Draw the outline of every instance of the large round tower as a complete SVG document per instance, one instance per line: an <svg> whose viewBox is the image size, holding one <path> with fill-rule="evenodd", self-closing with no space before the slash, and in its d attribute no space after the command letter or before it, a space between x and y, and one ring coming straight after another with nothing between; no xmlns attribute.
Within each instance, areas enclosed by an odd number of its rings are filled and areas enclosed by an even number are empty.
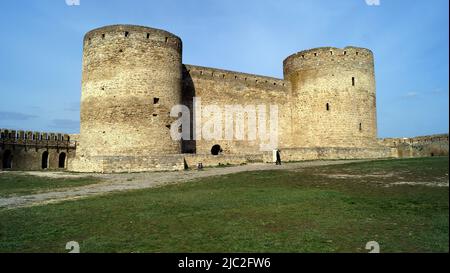
<svg viewBox="0 0 450 273"><path fill-rule="evenodd" d="M81 108L80 145L77 150L77 156L86 158L98 156L145 156L180 153L180 141L172 140L169 127L172 121L169 114L171 107L181 102L182 54L182 42L180 38L166 31L146 27L125 25L116 25L99 28L85 34L84 43Z"/></svg>
<svg viewBox="0 0 450 273"><path fill-rule="evenodd" d="M284 78L292 83L292 110L293 120L292 129L294 145L300 147L367 147L375 144L377 135L375 86L374 69L374 61L372 52L368 49L352 47L347 47L343 49L329 48L318 48L299 52L284 59Z"/></svg>

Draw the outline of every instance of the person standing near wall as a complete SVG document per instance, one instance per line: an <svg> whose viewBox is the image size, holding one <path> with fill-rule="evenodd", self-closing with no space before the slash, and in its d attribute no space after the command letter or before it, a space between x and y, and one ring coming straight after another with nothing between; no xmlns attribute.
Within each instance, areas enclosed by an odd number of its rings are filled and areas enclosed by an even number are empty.
<svg viewBox="0 0 450 273"><path fill-rule="evenodd" d="M278 149L277 148L276 159L277 165L281 165L281 151Z"/></svg>
<svg viewBox="0 0 450 273"><path fill-rule="evenodd" d="M281 165L281 154L279 149L275 149L274 151L273 149L273 160L276 164L277 165Z"/></svg>

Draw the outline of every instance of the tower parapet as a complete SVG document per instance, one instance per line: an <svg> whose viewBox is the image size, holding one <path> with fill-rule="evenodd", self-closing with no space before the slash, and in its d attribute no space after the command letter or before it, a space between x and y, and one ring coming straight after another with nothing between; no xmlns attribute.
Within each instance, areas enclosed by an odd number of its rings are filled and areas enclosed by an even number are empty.
<svg viewBox="0 0 450 273"><path fill-rule="evenodd" d="M369 70L373 70L374 64L374 60L372 51L368 49L355 47L347 47L342 49L333 47L323 47L319 48L311 49L298 52L286 58L283 63L285 80L300 70L311 70L331 68L336 68L337 65L341 70L346 69L352 71L356 69Z"/></svg>

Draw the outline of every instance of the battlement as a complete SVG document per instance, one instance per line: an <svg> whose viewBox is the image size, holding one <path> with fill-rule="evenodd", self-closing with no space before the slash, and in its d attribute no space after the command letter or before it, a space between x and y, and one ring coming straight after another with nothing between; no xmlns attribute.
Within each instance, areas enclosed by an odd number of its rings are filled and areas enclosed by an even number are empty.
<svg viewBox="0 0 450 273"><path fill-rule="evenodd" d="M182 47L182 40L177 36L167 31L148 27L131 25L112 25L95 29L87 33L84 38L84 46L99 45L103 43L110 43L111 41L124 40L122 41L129 40L145 42L156 44L160 46L172 47L180 51Z"/></svg>
<svg viewBox="0 0 450 273"><path fill-rule="evenodd" d="M388 147L395 150L398 157L413 157L436 156L448 156L449 152L449 134L440 134L438 135L434 135L424 136L405 138L391 138L379 139L378 143L383 146Z"/></svg>
<svg viewBox="0 0 450 273"><path fill-rule="evenodd" d="M4 145L5 144L18 145L33 145L44 146L75 147L77 142L71 140L69 135L67 134L52 132L37 132L20 130L0 129L0 143Z"/></svg>
<svg viewBox="0 0 450 273"><path fill-rule="evenodd" d="M353 58L368 58L366 57L372 58L373 54L371 50L364 48L362 48L349 46L344 48L328 47L322 47L305 50L303 50L289 56L284 60L285 62L291 58L313 59L324 58L331 58L340 56L345 57L350 59Z"/></svg>
<svg viewBox="0 0 450 273"><path fill-rule="evenodd" d="M284 77L286 79L292 74L300 70L310 70L325 69L328 67L332 69L337 69L352 70L356 69L369 70L373 70L374 60L372 51L368 49L348 46L344 48L324 47L317 48L301 51L289 56L283 61Z"/></svg>
<svg viewBox="0 0 450 273"><path fill-rule="evenodd" d="M231 82L235 82L249 85L262 86L268 87L267 90L275 90L284 91L288 90L286 87L290 86L290 82L280 79L272 77L264 76L232 71L214 68L191 65L184 65L183 76L184 79L189 76L196 78L208 79L215 80L221 80Z"/></svg>
<svg viewBox="0 0 450 273"><path fill-rule="evenodd" d="M449 140L449 135L447 134L439 134L437 135L421 136L417 137L403 138L389 138L379 139L379 143L386 146L394 147L398 145L407 144L413 145L416 144L427 144L439 142L448 142Z"/></svg>

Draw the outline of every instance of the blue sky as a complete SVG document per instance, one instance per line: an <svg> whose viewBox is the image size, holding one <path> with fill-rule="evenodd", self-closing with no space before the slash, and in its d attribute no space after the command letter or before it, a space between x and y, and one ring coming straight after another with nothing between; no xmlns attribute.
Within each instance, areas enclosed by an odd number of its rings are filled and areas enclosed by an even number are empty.
<svg viewBox="0 0 450 273"><path fill-rule="evenodd" d="M380 6L368 6L364 0L169 0L162 1L126 0L80 0L80 6L67 6L64 0L2 0L0 23L0 128L59 131L71 133L79 133L79 109L81 73L82 40L85 33L94 28L111 24L136 24L165 29L183 38L183 62L282 78L282 62L285 57L300 50L323 46L344 47L350 45L370 48L375 54L378 103L378 137L397 137L444 133L449 132L449 27L448 0L380 0Z"/></svg>

